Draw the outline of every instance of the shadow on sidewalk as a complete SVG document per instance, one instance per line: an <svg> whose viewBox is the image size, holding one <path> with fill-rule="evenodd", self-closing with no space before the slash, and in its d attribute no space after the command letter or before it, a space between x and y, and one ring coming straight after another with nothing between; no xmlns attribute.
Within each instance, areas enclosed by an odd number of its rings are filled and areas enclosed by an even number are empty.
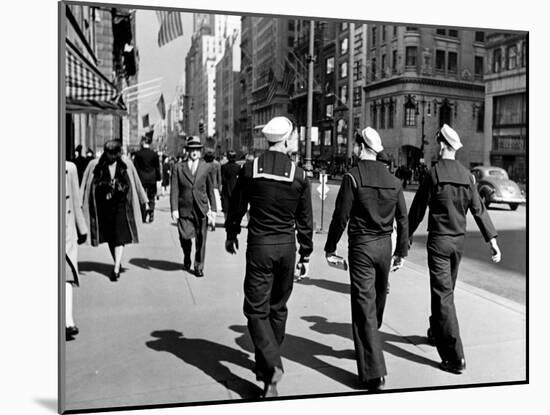
<svg viewBox="0 0 550 415"><path fill-rule="evenodd" d="M423 336L401 336L381 331L380 332L383 350L397 357L405 359L417 363L438 368L440 363L403 349L391 343L402 343L415 345L422 344L428 344L427 338ZM329 322L326 318L318 316L303 316L302 319L313 324L310 328L313 330L323 334L332 334L353 340L352 327L350 323L345 323Z"/></svg>
<svg viewBox="0 0 550 415"><path fill-rule="evenodd" d="M108 278L109 278L113 270L113 263L104 263L89 261L85 261L81 262L78 262L79 272L96 272Z"/></svg>
<svg viewBox="0 0 550 415"><path fill-rule="evenodd" d="M331 280L321 279L307 277L300 280L297 284L313 286L317 286L317 287L333 291L338 293L349 294L350 292L350 287L349 283L336 282Z"/></svg>
<svg viewBox="0 0 550 415"><path fill-rule="evenodd" d="M358 389L358 379L354 374L338 367L328 364L316 356L329 356L341 359L354 359L353 350L335 350L331 347L313 341L308 339L292 335L286 333L281 350L282 358L287 359L314 370L350 388ZM242 334L235 341L242 349L254 353L254 347L247 330L246 326L237 325L233 325L228 328L234 331Z"/></svg>
<svg viewBox="0 0 550 415"><path fill-rule="evenodd" d="M177 263L169 261L152 259L144 258L133 258L129 260L129 263L138 267L148 270L154 269L164 271L182 271L182 263Z"/></svg>
<svg viewBox="0 0 550 415"><path fill-rule="evenodd" d="M184 337L182 333L174 330L152 331L151 336L158 339L146 342L147 347L157 351L162 351L171 353L186 363L199 369L226 388L236 393L242 398L258 398L263 391L257 385L237 376L221 363L228 362L252 370L254 364L245 353L227 346L202 339ZM225 399L225 396L220 396L220 399Z"/></svg>

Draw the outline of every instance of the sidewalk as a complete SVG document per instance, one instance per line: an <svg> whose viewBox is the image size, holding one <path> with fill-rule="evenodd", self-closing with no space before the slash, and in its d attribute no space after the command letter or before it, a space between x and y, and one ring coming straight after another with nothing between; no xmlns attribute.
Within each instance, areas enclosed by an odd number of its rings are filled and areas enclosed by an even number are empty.
<svg viewBox="0 0 550 415"><path fill-rule="evenodd" d="M253 351L242 310L243 297L242 286L245 266L246 230L239 236L240 248L238 255L232 256L224 251L225 232L222 227L208 234L205 272L203 279L181 271L181 254L175 226L170 224L168 198L163 196L157 206L155 222L146 226L141 245L129 245L125 251L123 264L126 269L117 283L110 282L107 276L112 266L107 247L83 247L80 252L81 287L75 290L75 318L81 330L75 341L67 343L67 409L96 408L257 398L262 386L253 376ZM386 390L455 385L524 381L526 377L526 318L523 306L463 283L458 283L455 296L468 368L461 376L438 370L439 359L435 348L427 344L425 337L429 312L429 295L427 269L408 260L403 269L390 275L391 289L381 330L388 373ZM280 396L356 392L356 367L351 330L348 274L326 266L322 249L327 234L315 234L315 250L312 257L309 277L296 285L288 305L289 314L283 352L285 375L278 388ZM348 244L341 240L340 248Z"/></svg>

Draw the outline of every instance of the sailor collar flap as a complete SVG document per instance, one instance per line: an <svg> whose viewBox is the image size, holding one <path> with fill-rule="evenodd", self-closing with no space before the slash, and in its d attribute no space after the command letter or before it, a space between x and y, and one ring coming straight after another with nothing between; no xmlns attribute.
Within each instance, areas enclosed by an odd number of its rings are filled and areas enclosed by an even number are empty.
<svg viewBox="0 0 550 415"><path fill-rule="evenodd" d="M296 165L285 154L272 151L267 151L259 157L255 158L253 162L253 179L261 178L285 182L293 182L296 169Z"/></svg>
<svg viewBox="0 0 550 415"><path fill-rule="evenodd" d="M379 162L367 160L365 161L359 161L357 164L360 182L362 187L366 187L388 189L394 189L397 187L395 179L389 172L386 166Z"/></svg>
<svg viewBox="0 0 550 415"><path fill-rule="evenodd" d="M447 183L459 185L470 185L470 174L458 161L454 160L440 160L436 166L435 165L435 170L438 183Z"/></svg>

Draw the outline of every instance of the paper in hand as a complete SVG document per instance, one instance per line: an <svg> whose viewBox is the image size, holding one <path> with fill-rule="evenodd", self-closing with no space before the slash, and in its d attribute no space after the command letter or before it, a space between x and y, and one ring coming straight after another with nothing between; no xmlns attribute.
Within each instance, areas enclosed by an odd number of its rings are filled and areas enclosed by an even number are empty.
<svg viewBox="0 0 550 415"><path fill-rule="evenodd" d="M342 257L337 255L333 255L329 257L327 257L327 261L328 265L334 268L335 268L346 271L348 269L348 265L346 260Z"/></svg>

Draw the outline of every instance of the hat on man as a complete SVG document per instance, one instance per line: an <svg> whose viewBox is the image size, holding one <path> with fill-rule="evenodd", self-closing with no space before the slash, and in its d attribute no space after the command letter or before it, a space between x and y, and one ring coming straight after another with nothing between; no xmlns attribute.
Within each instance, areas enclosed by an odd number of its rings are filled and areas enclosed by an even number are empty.
<svg viewBox="0 0 550 415"><path fill-rule="evenodd" d="M455 151L460 149L463 146L459 137L459 136L456 131L446 124L443 124L443 125L440 130L441 134L448 145L454 149Z"/></svg>
<svg viewBox="0 0 550 415"><path fill-rule="evenodd" d="M187 138L186 148L189 149L199 149L203 148L203 144L201 142L199 137L195 136L191 136Z"/></svg>
<svg viewBox="0 0 550 415"><path fill-rule="evenodd" d="M370 127L366 127L362 132L361 136L362 135L365 145L377 153L379 153L384 149L381 143L381 139L379 135L376 130Z"/></svg>
<svg viewBox="0 0 550 415"><path fill-rule="evenodd" d="M266 138L268 142L273 143L281 142L289 138L292 132L293 128L292 122L287 118L283 116L279 116L272 119L263 127L262 132Z"/></svg>

